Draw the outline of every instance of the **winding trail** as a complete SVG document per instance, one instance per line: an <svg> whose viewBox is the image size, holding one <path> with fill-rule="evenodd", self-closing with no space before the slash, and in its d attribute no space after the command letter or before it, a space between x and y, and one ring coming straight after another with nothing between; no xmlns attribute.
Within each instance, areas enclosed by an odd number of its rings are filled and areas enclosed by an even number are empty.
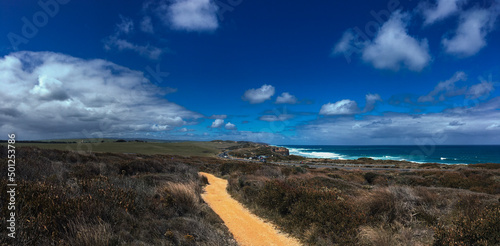
<svg viewBox="0 0 500 246"><path fill-rule="evenodd" d="M264 221L249 211L229 195L226 189L228 182L224 179L218 178L211 174L200 172L200 174L206 176L210 184L205 187L205 191L202 195L202 197L215 212L219 215L235 238L239 245L279 245L288 246L301 245L299 241L282 233L275 229L273 225Z"/></svg>

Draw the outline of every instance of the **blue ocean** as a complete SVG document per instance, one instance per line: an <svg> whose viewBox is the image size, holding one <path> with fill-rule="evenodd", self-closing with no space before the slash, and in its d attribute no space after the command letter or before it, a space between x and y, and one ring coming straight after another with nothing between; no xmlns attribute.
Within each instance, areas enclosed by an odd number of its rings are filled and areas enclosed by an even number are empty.
<svg viewBox="0 0 500 246"><path fill-rule="evenodd" d="M364 157L369 158L383 160L402 160L420 163L464 164L491 163L500 163L500 145L487 145L481 146L477 145L467 146L462 145L446 146L442 145L434 146L339 146L317 145L282 145L290 150L290 154L313 158L343 159L348 160L356 159Z"/></svg>

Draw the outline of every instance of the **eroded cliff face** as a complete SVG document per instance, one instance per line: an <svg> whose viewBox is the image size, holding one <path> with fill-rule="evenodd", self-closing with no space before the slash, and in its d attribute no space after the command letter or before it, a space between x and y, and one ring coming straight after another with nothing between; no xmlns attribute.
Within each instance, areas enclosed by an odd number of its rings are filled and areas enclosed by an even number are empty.
<svg viewBox="0 0 500 246"><path fill-rule="evenodd" d="M288 156L289 154L289 150L287 148L281 147L271 147L272 152L280 154L284 156Z"/></svg>

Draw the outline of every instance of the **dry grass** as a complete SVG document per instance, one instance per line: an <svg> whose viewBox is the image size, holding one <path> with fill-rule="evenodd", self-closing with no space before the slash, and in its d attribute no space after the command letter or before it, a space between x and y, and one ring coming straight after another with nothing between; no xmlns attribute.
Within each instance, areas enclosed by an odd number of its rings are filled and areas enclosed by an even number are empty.
<svg viewBox="0 0 500 246"><path fill-rule="evenodd" d="M258 214L265 217L310 245L500 245L500 170L494 164L451 170L422 170L410 172L313 169L242 162L203 157L157 156L113 154L79 154L74 152L21 148L17 157L23 167L17 178L19 187L23 191L18 198L20 211L19 237L14 245L121 245L231 245L235 244L221 220L200 198L201 186L209 181L197 175L198 170L228 177L230 194ZM0 176L6 176L6 147L0 147ZM6 238L0 238L0 245L12 243ZM6 212L2 209L1 220L5 220ZM5 178L0 185L6 187ZM1 194L4 201L5 190Z"/></svg>
<svg viewBox="0 0 500 246"><path fill-rule="evenodd" d="M87 223L82 220L80 221L77 220L70 222L69 227L70 231L69 235L73 236L67 239L70 245L95 246L103 246L112 244L112 230L111 226L107 223L101 220L93 223Z"/></svg>
<svg viewBox="0 0 500 246"><path fill-rule="evenodd" d="M73 152L22 147L17 149L16 161L22 165L16 175L19 192L17 198L18 215L17 236L15 240L4 237L0 237L0 245L193 245L235 245L231 235L216 214L200 198L202 182L196 167L183 163L184 159L198 163L198 160L174 156L152 156L96 153L82 155ZM5 147L0 146L0 176L6 176L7 164ZM2 209L0 220L6 221L7 210ZM6 187L6 179L0 179L0 187ZM2 191L0 200L4 200L6 192Z"/></svg>
<svg viewBox="0 0 500 246"><path fill-rule="evenodd" d="M486 169L465 169L454 171L419 171L413 172L383 171L369 172L357 170L349 171L345 170L309 169L304 172L292 172L290 167L280 167L269 165L262 165L257 170L243 166L233 166L228 189L234 197L245 204L256 213L271 220L309 245L460 245L460 242L468 242L464 245L497 245L498 241L495 231L500 231L500 225L497 206L500 196L497 191L499 176L498 170ZM481 208L489 208L482 212Z"/></svg>
<svg viewBox="0 0 500 246"><path fill-rule="evenodd" d="M200 195L201 191L199 184L194 182L183 183L179 183L167 182L160 189L167 201L173 205L177 210L178 214L192 213L200 210L201 203L201 199Z"/></svg>

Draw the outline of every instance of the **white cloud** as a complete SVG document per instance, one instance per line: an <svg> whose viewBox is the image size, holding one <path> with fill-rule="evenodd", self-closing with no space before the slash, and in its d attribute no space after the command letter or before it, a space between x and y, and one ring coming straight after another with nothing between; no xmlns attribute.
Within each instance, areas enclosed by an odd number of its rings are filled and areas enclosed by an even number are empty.
<svg viewBox="0 0 500 246"><path fill-rule="evenodd" d="M154 32L154 30L151 17L147 16L145 16L142 20L140 24L140 28L142 32L153 34Z"/></svg>
<svg viewBox="0 0 500 246"><path fill-rule="evenodd" d="M500 124L496 123L490 125L485 129L490 130L495 130L500 129Z"/></svg>
<svg viewBox="0 0 500 246"><path fill-rule="evenodd" d="M420 71L430 63L431 57L429 53L428 43L426 39L418 40L407 33L407 27L410 21L410 15L407 13L402 13L399 11L393 12L388 21L384 23L378 31L374 39L372 40L359 41L360 37L351 30L347 30L339 41L335 46L332 52L335 55L343 54L349 62L352 54L361 54L362 60L373 65L376 69L383 69L398 70L402 67L415 71Z"/></svg>
<svg viewBox="0 0 500 246"><path fill-rule="evenodd" d="M367 112L372 111L375 107L376 102L381 101L382 101L380 95L376 94L367 94L366 97L366 102L365 109L362 111Z"/></svg>
<svg viewBox="0 0 500 246"><path fill-rule="evenodd" d="M467 80L467 76L464 72L460 71L454 74L450 79L443 81L439 82L436 86L433 91L426 95L422 96L418 98L418 102L432 102L436 100L435 97L440 95L439 100L442 101L446 98L444 97L454 96L465 93L464 88L456 88L455 83L459 81L463 81Z"/></svg>
<svg viewBox="0 0 500 246"><path fill-rule="evenodd" d="M172 128L171 126L167 125L162 125L154 124L151 128L151 130L156 131L164 131L171 130Z"/></svg>
<svg viewBox="0 0 500 246"><path fill-rule="evenodd" d="M153 60L157 60L162 54L163 50L154 46L148 45L143 45L145 46L135 44L128 41L124 39L119 38L115 36L109 36L105 41L105 49L110 50L110 49L115 48L119 50L119 51L128 50L136 52L145 57L149 58Z"/></svg>
<svg viewBox="0 0 500 246"><path fill-rule="evenodd" d="M449 39L447 38L443 38L442 43L447 53L462 57L466 57L474 55L487 45L486 38L487 34L493 30L496 19L499 13L499 11L495 5L489 9L475 9L462 13L460 17L459 25L453 37Z"/></svg>
<svg viewBox="0 0 500 246"><path fill-rule="evenodd" d="M418 115L397 113L388 113L380 115L365 116L361 118L349 117L337 117L321 118L298 126L296 133L299 137L308 139L310 143L321 144L339 144L343 145L356 144L403 144L408 145L457 144L499 144L498 136L490 132L495 131L500 132L499 121L500 117L500 111L493 109L486 109L487 104L465 109L467 113L447 112L422 114ZM495 109L500 105L500 98L496 98Z"/></svg>
<svg viewBox="0 0 500 246"><path fill-rule="evenodd" d="M456 13L460 10L460 5L464 4L467 0L437 0L436 5L430 6L426 3L418 5L421 10L424 16L424 25L434 24L434 22L442 20Z"/></svg>
<svg viewBox="0 0 500 246"><path fill-rule="evenodd" d="M297 99L294 95L289 94L288 92L285 92L278 96L276 100L276 104L296 104L298 100Z"/></svg>
<svg viewBox="0 0 500 246"><path fill-rule="evenodd" d="M127 34L133 31L134 27L134 25L133 21L129 18L124 17L120 15L121 22L117 24L117 32Z"/></svg>
<svg viewBox="0 0 500 246"><path fill-rule="evenodd" d="M137 53L143 56L153 60L157 60L162 54L163 50L159 48L149 44L143 45L136 44L129 41L127 39L130 35L134 29L134 24L132 20L126 17L120 16L121 22L117 24L114 33L107 37L103 41L105 50L109 50L116 49L120 51L129 50ZM150 17L146 17L141 24L141 30L145 31L144 26L144 21Z"/></svg>
<svg viewBox="0 0 500 246"><path fill-rule="evenodd" d="M225 125L225 129L228 130L237 130L237 127L233 124L229 122Z"/></svg>
<svg viewBox="0 0 500 246"><path fill-rule="evenodd" d="M273 86L269 85L263 85L262 87L255 89L250 89L246 91L242 97L243 101L248 101L252 104L256 104L261 103L267 100L271 99L275 92L275 88Z"/></svg>
<svg viewBox="0 0 500 246"><path fill-rule="evenodd" d="M184 127L184 128L179 129L178 132L192 132L196 130L192 129L189 129Z"/></svg>
<svg viewBox="0 0 500 246"><path fill-rule="evenodd" d="M410 15L396 11L391 16L389 20L383 24L373 41L367 44L362 51L362 59L367 62L371 63L375 68L384 69L399 70L401 66L407 67L409 69L415 71L419 71L428 65L431 59L429 52L428 44L426 38L420 41L408 35L406 26L408 25Z"/></svg>
<svg viewBox="0 0 500 246"><path fill-rule="evenodd" d="M350 115L358 113L360 111L356 102L351 100L345 99L335 103L331 103L325 104L321 107L321 109L319 113L321 115Z"/></svg>
<svg viewBox="0 0 500 246"><path fill-rule="evenodd" d="M334 47L332 52L334 55L343 53L346 54L350 54L354 51L355 47L353 45L359 46L362 44L354 42L356 41L357 36L349 29L343 33L343 35L339 41Z"/></svg>
<svg viewBox="0 0 500 246"><path fill-rule="evenodd" d="M61 81L57 80L58 79L51 78L45 75L41 75L38 80L38 85L35 85L29 92L33 95L37 96L41 99L46 100L58 100L63 101L69 98L67 94L63 89L62 85L63 85Z"/></svg>
<svg viewBox="0 0 500 246"><path fill-rule="evenodd" d="M212 0L174 0L171 5L163 5L158 10L160 13L160 17L174 29L189 31L213 31L217 29L219 25L217 17L218 6Z"/></svg>
<svg viewBox="0 0 500 246"><path fill-rule="evenodd" d="M467 80L467 76L464 72L460 71L454 74L450 79L443 81L439 82L436 86L433 91L426 95L422 96L418 98L418 102L428 102L443 101L450 97L461 96L465 95L468 98L472 99L476 99L482 97L488 97L493 90L494 92L494 82L490 81L482 80L479 84L475 84L469 87L465 86L461 87L457 87L455 84L459 81L463 81Z"/></svg>
<svg viewBox="0 0 500 246"><path fill-rule="evenodd" d="M259 116L259 120L270 122L281 121L286 121L293 118L294 116L290 114L281 114L279 115L264 115L260 117Z"/></svg>
<svg viewBox="0 0 500 246"><path fill-rule="evenodd" d="M466 94L468 98L474 99L482 97L486 97L490 95L490 93L494 90L494 86L493 82L487 81L481 81L481 83L474 85L470 87L469 88Z"/></svg>
<svg viewBox="0 0 500 246"><path fill-rule="evenodd" d="M25 138L86 137L85 133L98 132L105 136L131 136L152 131L167 131L189 123L203 116L164 99L165 90L152 84L144 77L142 72L132 70L104 60L86 60L51 52L15 52L0 59L0 84L2 88L0 92L0 133L15 132L20 133Z"/></svg>
<svg viewBox="0 0 500 246"><path fill-rule="evenodd" d="M222 119L217 119L212 123L211 128L221 128L219 127L223 126L224 122L224 120Z"/></svg>

